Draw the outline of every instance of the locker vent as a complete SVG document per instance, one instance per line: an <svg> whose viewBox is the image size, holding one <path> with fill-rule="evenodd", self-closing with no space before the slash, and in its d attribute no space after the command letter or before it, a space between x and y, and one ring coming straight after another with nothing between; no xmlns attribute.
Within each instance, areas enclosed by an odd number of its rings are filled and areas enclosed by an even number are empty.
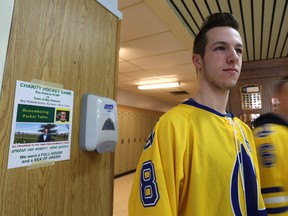
<svg viewBox="0 0 288 216"><path fill-rule="evenodd" d="M190 94L186 91L174 91L169 93L172 93L170 94L177 95L183 95Z"/></svg>

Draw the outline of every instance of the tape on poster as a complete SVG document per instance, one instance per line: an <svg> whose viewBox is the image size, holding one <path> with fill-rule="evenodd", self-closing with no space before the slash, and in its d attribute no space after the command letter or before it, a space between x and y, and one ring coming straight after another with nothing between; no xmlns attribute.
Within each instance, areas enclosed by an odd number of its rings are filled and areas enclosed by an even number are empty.
<svg viewBox="0 0 288 216"><path fill-rule="evenodd" d="M33 162L29 167L28 165L27 170L29 170L39 168L50 166L53 166L55 163L55 161L51 160L53 161L39 161Z"/></svg>

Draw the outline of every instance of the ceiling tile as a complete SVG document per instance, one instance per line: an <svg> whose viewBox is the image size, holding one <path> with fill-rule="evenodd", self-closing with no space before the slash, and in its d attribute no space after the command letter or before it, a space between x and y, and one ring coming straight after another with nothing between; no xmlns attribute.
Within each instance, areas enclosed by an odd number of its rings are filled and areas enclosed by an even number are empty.
<svg viewBox="0 0 288 216"><path fill-rule="evenodd" d="M125 60L132 60L141 58L149 56L163 54L180 50L184 50L185 48L184 47L171 32L168 32L160 34L149 36L151 37L146 37L128 42L121 43L120 46L120 54L119 52L120 58L121 58Z"/></svg>
<svg viewBox="0 0 288 216"><path fill-rule="evenodd" d="M122 74L118 74L118 84L120 82L124 83L123 82L129 83L126 81L130 81L133 80L134 82L135 79L126 75Z"/></svg>
<svg viewBox="0 0 288 216"><path fill-rule="evenodd" d="M126 73L124 74L134 79L140 81L138 80L145 79L149 78L151 80L156 79L157 75L156 77L155 74L151 72L143 70L140 71L128 73Z"/></svg>
<svg viewBox="0 0 288 216"><path fill-rule="evenodd" d="M197 78L196 73L185 73L187 74L178 75L178 80L181 82L185 81L189 82L187 81L192 81L192 80L196 82L197 80Z"/></svg>
<svg viewBox="0 0 288 216"><path fill-rule="evenodd" d="M192 63L187 63L189 64L182 64L170 67L161 68L157 69L149 69L148 71L155 74L155 75L160 76L168 75L173 74L177 74L179 75L187 73L196 73L195 67ZM191 58L191 62L192 62L192 56Z"/></svg>
<svg viewBox="0 0 288 216"><path fill-rule="evenodd" d="M122 10L123 15L123 19L121 23L120 38L120 42L125 42L136 39L145 37L151 35L157 34L162 32L166 32L169 30L168 29L163 23L153 12L146 4L142 3L127 8Z"/></svg>
<svg viewBox="0 0 288 216"><path fill-rule="evenodd" d="M119 65L118 72L120 73L124 73L133 72L141 70L142 69L134 65L129 63L130 62L123 61L119 63Z"/></svg>
<svg viewBox="0 0 288 216"><path fill-rule="evenodd" d="M191 55L189 51L185 50L186 51L182 51L176 52L160 55L153 56L130 61L132 63L137 66L147 70L150 69L157 69L170 67L178 65L191 63Z"/></svg>

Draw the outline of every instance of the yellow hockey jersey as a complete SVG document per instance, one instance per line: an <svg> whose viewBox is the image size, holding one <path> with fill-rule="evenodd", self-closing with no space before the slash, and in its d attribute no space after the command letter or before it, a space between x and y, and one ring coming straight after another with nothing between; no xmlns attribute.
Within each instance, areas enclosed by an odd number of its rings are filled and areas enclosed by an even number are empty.
<svg viewBox="0 0 288 216"><path fill-rule="evenodd" d="M254 123L255 128L254 131L255 141L258 153L259 162L261 179L261 189L266 207L268 215L283 216L288 216L288 163L287 159L288 151L288 122L283 119L279 116L275 114L270 113L260 116Z"/></svg>
<svg viewBox="0 0 288 216"><path fill-rule="evenodd" d="M245 215L250 216L267 215L260 189L257 157L252 133L249 127L237 118L230 115L224 115L208 107L202 105L190 99L164 114L157 123L146 143L135 174L129 201L129 216L154 216L228 216L233 215L240 216Z"/></svg>

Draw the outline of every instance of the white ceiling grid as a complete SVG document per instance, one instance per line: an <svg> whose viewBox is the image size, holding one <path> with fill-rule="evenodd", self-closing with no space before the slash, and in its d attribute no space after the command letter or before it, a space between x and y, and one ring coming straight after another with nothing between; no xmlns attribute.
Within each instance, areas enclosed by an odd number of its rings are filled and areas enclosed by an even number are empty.
<svg viewBox="0 0 288 216"><path fill-rule="evenodd" d="M183 45L182 41L177 38L172 30L167 27L151 8L147 5L145 1L135 1L119 0L119 8L123 14L123 19L121 24L120 41L118 87L119 89L155 98L167 103L176 104L181 102L189 96L185 95L175 96L169 92L182 91L193 92L196 86L190 83L196 83L195 70L191 58L191 51ZM152 90L138 90L136 85L161 82L180 81L182 87L168 89Z"/></svg>

